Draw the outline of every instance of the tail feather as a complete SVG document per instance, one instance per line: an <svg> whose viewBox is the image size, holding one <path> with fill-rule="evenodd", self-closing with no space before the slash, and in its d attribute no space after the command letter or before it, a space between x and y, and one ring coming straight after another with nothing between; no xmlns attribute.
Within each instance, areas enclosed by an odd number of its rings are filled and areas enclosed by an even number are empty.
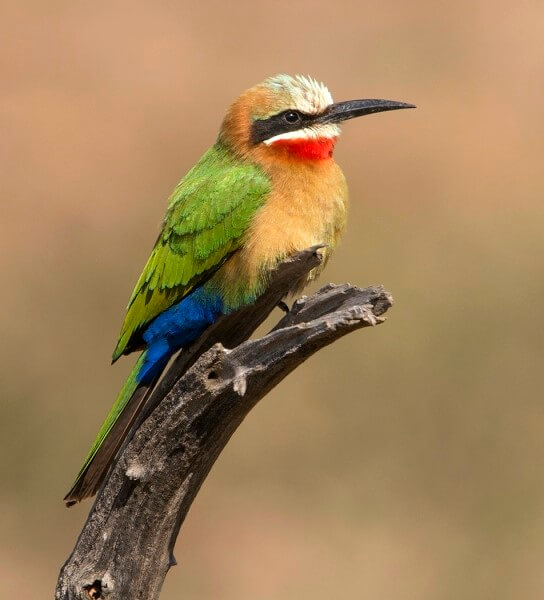
<svg viewBox="0 0 544 600"><path fill-rule="evenodd" d="M121 446L153 387L156 380L149 383L138 383L138 375L145 361L147 352L145 350L139 358L121 390L111 410L101 428L72 487L64 499L66 505L70 506L86 498L96 494L117 452Z"/></svg>

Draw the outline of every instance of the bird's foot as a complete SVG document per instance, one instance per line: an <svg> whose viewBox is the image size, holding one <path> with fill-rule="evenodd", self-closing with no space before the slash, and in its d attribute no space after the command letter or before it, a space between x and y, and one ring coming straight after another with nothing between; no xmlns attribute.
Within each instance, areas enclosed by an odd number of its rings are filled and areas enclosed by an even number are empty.
<svg viewBox="0 0 544 600"><path fill-rule="evenodd" d="M282 300L279 303L278 301L277 307L279 308L287 314L290 312L290 309L288 305Z"/></svg>

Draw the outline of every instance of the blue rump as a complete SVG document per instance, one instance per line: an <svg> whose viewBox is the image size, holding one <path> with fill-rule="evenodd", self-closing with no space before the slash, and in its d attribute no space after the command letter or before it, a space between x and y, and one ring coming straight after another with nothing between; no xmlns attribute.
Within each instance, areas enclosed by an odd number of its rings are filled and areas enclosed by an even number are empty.
<svg viewBox="0 0 544 600"><path fill-rule="evenodd" d="M207 327L214 323L222 313L223 303L219 295L200 287L154 319L145 330L142 337L146 344L147 350L145 361L137 377L138 381L142 383L149 383L163 370L171 356L181 348L195 341Z"/></svg>

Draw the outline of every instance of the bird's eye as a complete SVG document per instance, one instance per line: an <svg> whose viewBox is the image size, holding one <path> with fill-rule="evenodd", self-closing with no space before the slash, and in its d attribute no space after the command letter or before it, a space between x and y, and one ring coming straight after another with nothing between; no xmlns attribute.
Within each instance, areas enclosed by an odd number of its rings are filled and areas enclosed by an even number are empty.
<svg viewBox="0 0 544 600"><path fill-rule="evenodd" d="M289 111L285 113L284 113L283 117L286 122L290 124L294 124L299 122L301 120L301 116L298 112L294 111Z"/></svg>

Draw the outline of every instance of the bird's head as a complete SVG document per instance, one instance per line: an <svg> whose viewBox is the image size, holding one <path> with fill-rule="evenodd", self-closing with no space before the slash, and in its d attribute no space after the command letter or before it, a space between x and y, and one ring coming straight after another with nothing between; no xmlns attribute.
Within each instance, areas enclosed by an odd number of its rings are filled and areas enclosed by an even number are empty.
<svg viewBox="0 0 544 600"><path fill-rule="evenodd" d="M387 100L373 99L356 100L334 103L331 95L326 86L309 77L301 76L278 75L268 79L243 93L230 107L221 127L219 139L243 155L253 155L307 159L330 159L337 138L340 133L339 124L343 121L372 113L415 107L411 104Z"/></svg>

